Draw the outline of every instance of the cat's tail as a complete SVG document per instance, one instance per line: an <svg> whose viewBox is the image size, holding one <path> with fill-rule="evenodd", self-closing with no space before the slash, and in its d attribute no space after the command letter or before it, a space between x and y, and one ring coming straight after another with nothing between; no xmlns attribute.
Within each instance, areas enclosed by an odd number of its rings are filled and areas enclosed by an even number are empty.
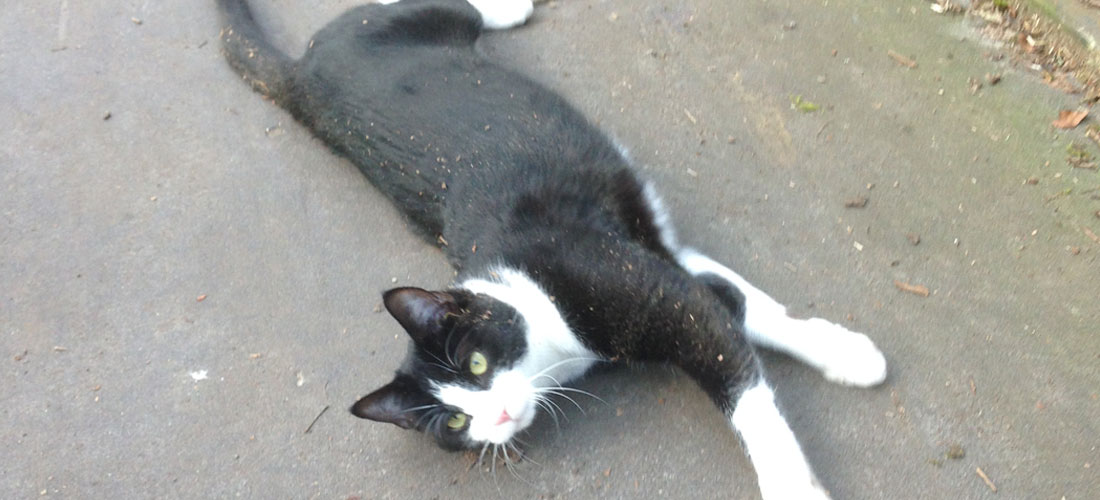
<svg viewBox="0 0 1100 500"><path fill-rule="evenodd" d="M223 45L223 52L230 65L257 91L273 99L278 103L282 103L290 90L291 76L293 72L294 60L272 45L261 28L256 22L248 5L244 0L215 0L221 15L222 30L220 35Z"/></svg>

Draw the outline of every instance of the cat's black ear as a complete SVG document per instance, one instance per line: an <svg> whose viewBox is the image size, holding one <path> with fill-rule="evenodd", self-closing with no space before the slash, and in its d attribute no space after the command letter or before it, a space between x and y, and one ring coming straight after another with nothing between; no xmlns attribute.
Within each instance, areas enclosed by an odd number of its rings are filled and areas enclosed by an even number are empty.
<svg viewBox="0 0 1100 500"><path fill-rule="evenodd" d="M428 400L427 396L418 387L396 377L393 381L357 401L350 410L352 414L360 418L381 422L394 424L405 429L414 428L417 420L423 412L422 408Z"/></svg>
<svg viewBox="0 0 1100 500"><path fill-rule="evenodd" d="M438 335L442 332L444 318L449 313L457 313L459 309L452 295L445 292L434 292L412 287L406 287L388 290L383 296L385 306L388 311L401 325L418 345L423 345L424 341Z"/></svg>

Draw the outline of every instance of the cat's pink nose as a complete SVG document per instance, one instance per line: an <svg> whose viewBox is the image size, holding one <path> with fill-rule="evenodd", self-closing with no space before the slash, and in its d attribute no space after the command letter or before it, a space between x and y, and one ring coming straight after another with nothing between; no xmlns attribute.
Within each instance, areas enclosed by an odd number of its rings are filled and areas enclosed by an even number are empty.
<svg viewBox="0 0 1100 500"><path fill-rule="evenodd" d="M495 425L501 425L514 419L510 416L505 408L500 415Z"/></svg>

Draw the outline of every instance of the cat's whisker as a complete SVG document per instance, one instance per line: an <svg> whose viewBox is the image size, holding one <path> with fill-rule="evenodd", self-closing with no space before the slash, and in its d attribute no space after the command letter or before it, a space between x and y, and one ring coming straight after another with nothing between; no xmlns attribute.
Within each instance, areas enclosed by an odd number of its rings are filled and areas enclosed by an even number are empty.
<svg viewBox="0 0 1100 500"><path fill-rule="evenodd" d="M422 410L435 408L442 407L442 404L438 403L431 404L415 407L404 409L398 413L402 414Z"/></svg>
<svg viewBox="0 0 1100 500"><path fill-rule="evenodd" d="M561 422L558 418L558 414L554 410L548 403L538 402L540 401L536 400L535 404L538 404L540 409L546 410L553 422L554 429L561 433Z"/></svg>
<svg viewBox="0 0 1100 500"><path fill-rule="evenodd" d="M444 342L444 355L451 366L458 366L454 360L451 355L451 340L452 336L456 330L453 326L448 333L446 338Z"/></svg>
<svg viewBox="0 0 1100 500"><path fill-rule="evenodd" d="M538 466L543 465L536 461L535 461L528 456L517 446L508 442L512 449L518 456L521 460L526 461ZM519 440L513 437L513 440L526 444Z"/></svg>
<svg viewBox="0 0 1100 500"><path fill-rule="evenodd" d="M459 373L453 368L454 362L450 363L452 366L447 366L446 362L435 355L435 354L425 350L430 356L439 363L430 363L431 366L436 366L450 373L455 374Z"/></svg>
<svg viewBox="0 0 1100 500"><path fill-rule="evenodd" d="M541 465L526 457L519 448L510 442L504 443L505 451L505 465L515 478L521 481L531 487L535 487L533 483L529 481L520 474L519 466L520 460L528 461L537 465ZM513 460L510 454L509 450L516 455L517 459Z"/></svg>
<svg viewBox="0 0 1100 500"><path fill-rule="evenodd" d="M536 388L536 392L540 394L550 394L562 397L569 397L565 394L569 392L581 394L589 396L605 404L608 404L603 399L593 394L582 390L558 385L560 386Z"/></svg>
<svg viewBox="0 0 1100 500"><path fill-rule="evenodd" d="M572 398L562 392L558 392L554 389L547 388L545 389L541 389L539 393L551 394L563 398L567 400L573 404L580 410L583 415L587 415L583 407L576 401Z"/></svg>
<svg viewBox="0 0 1100 500"><path fill-rule="evenodd" d="M431 363L428 365L432 366L437 367L446 371L449 373L457 375L458 373L457 371L451 368L438 363Z"/></svg>
<svg viewBox="0 0 1100 500"><path fill-rule="evenodd" d="M498 459L498 455L499 445L494 443L493 446L493 454L491 468L491 473L495 482L496 478L496 464Z"/></svg>
<svg viewBox="0 0 1100 500"><path fill-rule="evenodd" d="M480 472L483 461L484 457L490 444L488 441L482 447L477 460L477 466Z"/></svg>
<svg viewBox="0 0 1100 500"><path fill-rule="evenodd" d="M548 372L564 364L573 362L584 361L604 361L600 358L594 357L580 356L582 357L574 357L565 359L554 363L528 378L528 381L533 383L536 380L542 377L547 377L560 385L552 376L547 375Z"/></svg>
<svg viewBox="0 0 1100 500"><path fill-rule="evenodd" d="M517 471L516 462L511 457L510 450L515 450L514 446L507 442L503 444L503 457L505 466L512 476L521 481L529 485L531 484L523 478ZM519 453L517 449L515 453Z"/></svg>
<svg viewBox="0 0 1100 500"><path fill-rule="evenodd" d="M536 403L545 408L554 420L557 427L560 431L560 423L556 414L560 413L562 417L568 420L568 417L558 404L549 398L546 397L541 394L536 394Z"/></svg>
<svg viewBox="0 0 1100 500"><path fill-rule="evenodd" d="M440 418L444 416L444 414L439 412L428 412L423 415L417 419L416 428L419 429L434 429L438 427ZM422 427L420 424L426 417L428 420L426 425Z"/></svg>
<svg viewBox="0 0 1100 500"><path fill-rule="evenodd" d="M418 429L423 428L421 424L423 422L427 419L428 423L427 427L431 427L434 422L435 415L433 415L430 413L426 413L420 416L417 420L415 426Z"/></svg>
<svg viewBox="0 0 1100 500"><path fill-rule="evenodd" d="M541 374L543 375L538 375L530 379L531 383L533 384L535 380L542 378L548 378L555 385L559 387L561 386L561 383L554 377L548 374Z"/></svg>
<svg viewBox="0 0 1100 500"><path fill-rule="evenodd" d="M542 402L536 400L536 405L545 410L547 414L549 414L555 424L555 428L560 432L561 428L560 422L553 408Z"/></svg>
<svg viewBox="0 0 1100 500"><path fill-rule="evenodd" d="M585 395L590 397L606 405L610 405L605 400L594 394L583 390L559 385L558 387L554 388L549 388L549 390L556 391L564 391L576 393Z"/></svg>

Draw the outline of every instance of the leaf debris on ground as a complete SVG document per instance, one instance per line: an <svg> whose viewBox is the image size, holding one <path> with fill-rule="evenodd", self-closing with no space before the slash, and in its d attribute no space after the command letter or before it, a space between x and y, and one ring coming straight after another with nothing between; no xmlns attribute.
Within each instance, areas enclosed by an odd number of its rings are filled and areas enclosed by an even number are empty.
<svg viewBox="0 0 1100 500"><path fill-rule="evenodd" d="M1052 126L1059 129L1072 129L1078 126L1088 115L1088 110L1083 109L1073 110L1064 109L1059 112L1058 118L1052 122Z"/></svg>
<svg viewBox="0 0 1100 500"><path fill-rule="evenodd" d="M1066 160L1068 164L1075 168L1088 169L1097 169L1097 165L1094 161L1094 156L1090 153L1085 145L1073 140L1066 148L1067 156Z"/></svg>
<svg viewBox="0 0 1100 500"><path fill-rule="evenodd" d="M869 201L869 198L865 196L859 196L847 200L844 205L846 208L862 208L866 207Z"/></svg>
<svg viewBox="0 0 1100 500"><path fill-rule="evenodd" d="M1052 88L1071 94L1085 93L1086 101L1094 101L1100 97L1100 63L1093 56L1093 51L1077 31L1043 3L995 0L969 2L965 9L968 15L985 22L978 30L982 36L1007 48L1007 53L990 56L993 60L1000 60L1006 55L1016 62L1036 68L1041 68L1042 81ZM948 0L939 0L946 3L955 3Z"/></svg>

